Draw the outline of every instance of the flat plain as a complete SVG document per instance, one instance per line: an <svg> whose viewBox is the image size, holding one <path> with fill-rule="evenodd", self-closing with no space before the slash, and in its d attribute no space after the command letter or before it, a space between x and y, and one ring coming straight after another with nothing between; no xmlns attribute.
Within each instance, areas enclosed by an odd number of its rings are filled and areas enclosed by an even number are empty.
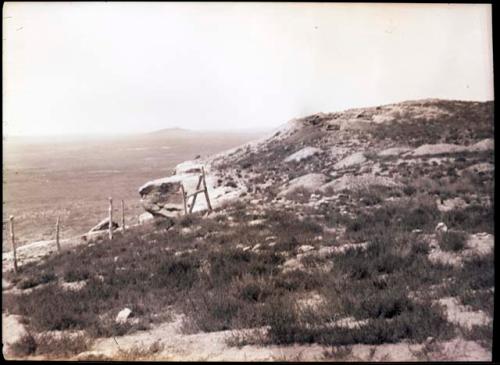
<svg viewBox="0 0 500 365"><path fill-rule="evenodd" d="M70 237L85 233L108 214L108 197L114 197L116 214L119 213L121 199L125 200L126 224L135 224L143 211L137 190L145 181L169 175L177 163L196 157L215 153L240 145L261 135L255 132L237 133L197 132L178 129L171 129L145 134L110 137L92 137L10 138L4 139L3 176L3 221L8 220L9 215L15 216L16 241L21 245L35 241L53 239L56 219L60 216L62 237ZM5 224L3 234L3 251L8 250Z"/></svg>

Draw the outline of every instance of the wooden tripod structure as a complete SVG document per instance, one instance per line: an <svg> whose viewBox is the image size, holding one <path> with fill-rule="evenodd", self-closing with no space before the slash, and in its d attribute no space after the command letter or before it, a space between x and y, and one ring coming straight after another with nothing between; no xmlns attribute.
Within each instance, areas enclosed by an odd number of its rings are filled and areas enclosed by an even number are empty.
<svg viewBox="0 0 500 365"><path fill-rule="evenodd" d="M204 193L207 202L208 212L212 212L212 207L210 201L206 182L205 177L205 172L202 166L202 173L199 177L196 189L192 194L187 195L183 185L181 183L181 188L183 199L184 209L185 215L192 213L197 196L200 193ZM188 199L193 197L192 201L189 207L189 212L188 209ZM202 184L204 188L200 188Z"/></svg>

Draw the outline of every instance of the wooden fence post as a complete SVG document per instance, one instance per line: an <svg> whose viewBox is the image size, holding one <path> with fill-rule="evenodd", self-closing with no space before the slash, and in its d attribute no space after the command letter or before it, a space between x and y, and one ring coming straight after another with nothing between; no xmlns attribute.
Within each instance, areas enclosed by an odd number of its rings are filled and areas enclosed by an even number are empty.
<svg viewBox="0 0 500 365"><path fill-rule="evenodd" d="M13 254L13 263L14 271L17 275L18 270L17 261L16 247L14 229L14 216L10 215L12 216L9 217L10 225L11 242Z"/></svg>
<svg viewBox="0 0 500 365"><path fill-rule="evenodd" d="M189 211L189 213L192 213L197 196L196 192L193 197ZM198 191L202 182L203 177L201 176L200 176L196 187L196 191Z"/></svg>
<svg viewBox="0 0 500 365"><path fill-rule="evenodd" d="M182 184L181 185L181 191L183 200L184 210L185 215L189 214L188 213L187 208L186 197L186 193Z"/></svg>
<svg viewBox="0 0 500 365"><path fill-rule="evenodd" d="M112 216L113 210L112 199L113 198L109 197L109 220L108 224L109 234L109 239L112 240L113 236L113 232L112 228L113 226L112 221L113 223Z"/></svg>
<svg viewBox="0 0 500 365"><path fill-rule="evenodd" d="M209 196L205 179L205 174L204 167L202 167L203 184L204 192L206 199L209 213L211 210L212 212L212 207L210 201Z"/></svg>
<svg viewBox="0 0 500 365"><path fill-rule="evenodd" d="M125 224L125 220L124 205L124 201L122 198L121 202L122 216L122 228L123 232L124 232L126 228Z"/></svg>
<svg viewBox="0 0 500 365"><path fill-rule="evenodd" d="M60 218L58 215L56 222L56 241L57 251L60 252L61 250L59 238L59 232Z"/></svg>

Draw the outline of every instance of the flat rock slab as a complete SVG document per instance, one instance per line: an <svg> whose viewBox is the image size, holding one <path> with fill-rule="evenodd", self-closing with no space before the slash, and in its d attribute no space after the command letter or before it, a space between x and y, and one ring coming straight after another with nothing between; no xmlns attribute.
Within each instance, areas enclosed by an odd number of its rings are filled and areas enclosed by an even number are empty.
<svg viewBox="0 0 500 365"><path fill-rule="evenodd" d="M470 329L474 326L478 326L489 325L492 320L484 311L474 311L470 309L466 306L460 304L456 298L452 297L438 299L438 303L444 307L446 315L448 321L452 323L468 329Z"/></svg>
<svg viewBox="0 0 500 365"><path fill-rule="evenodd" d="M23 336L27 334L27 331L25 327L21 322L21 316L13 315L9 315L2 313L2 331L3 353L6 359L14 359L12 352L12 344L20 340Z"/></svg>
<svg viewBox="0 0 500 365"><path fill-rule="evenodd" d="M335 170L336 169L340 169L347 168L354 166L359 165L367 161L367 159L364 154L363 152L357 152L341 160L334 165Z"/></svg>
<svg viewBox="0 0 500 365"><path fill-rule="evenodd" d="M410 148L406 147L392 147L378 152L378 155L381 156L385 157L388 156L397 156L407 152L410 151Z"/></svg>
<svg viewBox="0 0 500 365"><path fill-rule="evenodd" d="M308 146L296 152L284 159L285 162L289 162L293 161L298 162L309 158L313 156L322 152L322 150L318 148Z"/></svg>
<svg viewBox="0 0 500 365"><path fill-rule="evenodd" d="M457 153L464 152L468 151L468 147L460 145L452 144L425 144L413 150L412 155L415 156L436 155Z"/></svg>
<svg viewBox="0 0 500 365"><path fill-rule="evenodd" d="M321 186L320 191L326 192L329 190L333 190L334 192L338 192L344 190L358 190L373 186L396 187L402 186L398 183L392 179L388 177L378 176L368 173L360 175L353 175L347 174L326 184Z"/></svg>
<svg viewBox="0 0 500 365"><path fill-rule="evenodd" d="M485 151L494 150L494 141L492 138L488 138L480 141L468 147L469 151L474 152L478 152Z"/></svg>
<svg viewBox="0 0 500 365"><path fill-rule="evenodd" d="M460 197L456 197L456 198L447 199L442 202L441 203L441 199L437 199L436 202L438 210L442 212L447 212L456 209L461 209L465 208L468 204L461 198Z"/></svg>
<svg viewBox="0 0 500 365"><path fill-rule="evenodd" d="M283 189L277 196L283 196L293 192L295 190L301 188L313 191L319 188L324 184L325 184L328 179L326 175L318 173L310 173L312 174L307 174L296 178L292 180L285 185Z"/></svg>

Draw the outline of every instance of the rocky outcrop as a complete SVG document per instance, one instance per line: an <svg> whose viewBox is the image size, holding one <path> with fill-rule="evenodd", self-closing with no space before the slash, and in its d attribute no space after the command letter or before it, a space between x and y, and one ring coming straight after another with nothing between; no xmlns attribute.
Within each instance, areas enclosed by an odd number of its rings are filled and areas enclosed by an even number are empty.
<svg viewBox="0 0 500 365"><path fill-rule="evenodd" d="M183 203L181 191L181 185L183 181L184 175L174 175L169 177L151 181L139 188L139 193L141 196L141 202L145 210L154 216L173 217L179 215L183 210Z"/></svg>
<svg viewBox="0 0 500 365"><path fill-rule="evenodd" d="M218 185L217 181L222 180L218 174L219 171L213 170L211 166L212 160L205 161L198 160L184 162L176 166L173 175L148 182L139 188L139 192L143 208L154 217L171 218L184 214L184 206L181 185L188 196L196 191L203 188L203 185L198 186L199 179L204 169L205 172L205 179L212 208L215 208L228 201L236 199L248 188L237 178L232 177L233 186L222 186ZM197 196L192 212L206 211L208 207L204 194L202 193ZM189 209L192 203L192 197L187 200L187 208Z"/></svg>

